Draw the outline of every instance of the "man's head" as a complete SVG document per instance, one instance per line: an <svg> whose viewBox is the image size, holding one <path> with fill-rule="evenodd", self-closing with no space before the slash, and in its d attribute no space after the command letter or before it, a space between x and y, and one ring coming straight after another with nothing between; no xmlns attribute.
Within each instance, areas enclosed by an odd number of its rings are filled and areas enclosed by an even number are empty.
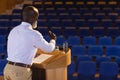
<svg viewBox="0 0 120 80"><path fill-rule="evenodd" d="M25 22L27 22L31 24L33 28L36 28L37 26L37 21L39 16L39 12L38 9L32 6L28 6L24 8L22 14L24 23Z"/></svg>

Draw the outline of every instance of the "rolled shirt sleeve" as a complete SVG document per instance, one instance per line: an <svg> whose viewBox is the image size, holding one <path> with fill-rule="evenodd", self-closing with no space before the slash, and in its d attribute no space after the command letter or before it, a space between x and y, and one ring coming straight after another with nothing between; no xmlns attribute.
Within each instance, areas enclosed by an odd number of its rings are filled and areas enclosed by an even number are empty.
<svg viewBox="0 0 120 80"><path fill-rule="evenodd" d="M56 43L54 39L51 39L50 42L48 42L43 38L42 34L37 31L36 30L36 34L34 36L34 45L35 47L40 49L45 52L52 52L55 48Z"/></svg>

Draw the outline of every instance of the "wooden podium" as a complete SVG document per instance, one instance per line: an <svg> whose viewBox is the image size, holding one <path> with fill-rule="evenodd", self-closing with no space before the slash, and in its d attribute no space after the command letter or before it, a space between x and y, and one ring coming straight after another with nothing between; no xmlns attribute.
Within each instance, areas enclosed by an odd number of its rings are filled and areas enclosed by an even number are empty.
<svg viewBox="0 0 120 80"><path fill-rule="evenodd" d="M64 51L56 50L55 50L51 53L45 53L39 50L38 50L37 54L45 54L52 55L52 56L41 63L33 63L34 68L33 69L33 76L33 80L67 80L67 67L71 62L71 51L70 49L65 53ZM35 69L36 67L36 70L34 70ZM37 77L39 78L36 78Z"/></svg>

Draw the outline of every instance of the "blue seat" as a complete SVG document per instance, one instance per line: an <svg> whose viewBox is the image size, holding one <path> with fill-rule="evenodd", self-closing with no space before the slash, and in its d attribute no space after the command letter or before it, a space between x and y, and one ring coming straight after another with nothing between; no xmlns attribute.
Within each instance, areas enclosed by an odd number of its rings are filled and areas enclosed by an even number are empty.
<svg viewBox="0 0 120 80"><path fill-rule="evenodd" d="M103 54L103 50L102 46L96 45L92 45L88 47L88 55L91 56L102 56Z"/></svg>
<svg viewBox="0 0 120 80"><path fill-rule="evenodd" d="M120 24L120 19L116 19L115 22L115 26L119 26Z"/></svg>
<svg viewBox="0 0 120 80"><path fill-rule="evenodd" d="M4 35L0 35L0 44L5 44L6 42L6 36Z"/></svg>
<svg viewBox="0 0 120 80"><path fill-rule="evenodd" d="M64 13L59 13L58 19L62 20L65 19L69 19L69 14L66 12L62 12Z"/></svg>
<svg viewBox="0 0 120 80"><path fill-rule="evenodd" d="M66 27L72 27L73 25L73 21L70 19L62 19L61 23L61 27L65 28Z"/></svg>
<svg viewBox="0 0 120 80"><path fill-rule="evenodd" d="M114 45L120 45L120 37L119 36L115 38Z"/></svg>
<svg viewBox="0 0 120 80"><path fill-rule="evenodd" d="M108 27L107 32L107 36L114 37L115 37L119 36L120 32L119 31L119 27Z"/></svg>
<svg viewBox="0 0 120 80"><path fill-rule="evenodd" d="M69 36L67 41L68 41L69 46L80 45L80 37L74 36Z"/></svg>
<svg viewBox="0 0 120 80"><path fill-rule="evenodd" d="M91 28L98 26L99 26L99 20L98 19L94 19L90 18L92 19L88 19L88 26ZM93 17L93 16L92 15L92 17Z"/></svg>
<svg viewBox="0 0 120 80"><path fill-rule="evenodd" d="M0 35L7 35L9 32L8 27L0 27Z"/></svg>
<svg viewBox="0 0 120 80"><path fill-rule="evenodd" d="M74 74L76 71L76 67L75 62L72 61L70 65L69 65L67 69L68 75L67 73L68 79L69 80L75 80L75 78Z"/></svg>
<svg viewBox="0 0 120 80"><path fill-rule="evenodd" d="M38 22L38 26L41 27L47 27L47 23L46 19L41 19L43 20L39 19Z"/></svg>
<svg viewBox="0 0 120 80"><path fill-rule="evenodd" d="M105 28L111 27L113 24L112 19L102 19L101 26L103 26Z"/></svg>
<svg viewBox="0 0 120 80"><path fill-rule="evenodd" d="M22 9L15 9L11 12L14 14L21 14L22 13Z"/></svg>
<svg viewBox="0 0 120 80"><path fill-rule="evenodd" d="M92 36L99 37L106 35L105 34L105 32L104 27L93 27L92 34Z"/></svg>
<svg viewBox="0 0 120 80"><path fill-rule="evenodd" d="M14 27L20 24L22 22L20 21L11 21L11 27Z"/></svg>
<svg viewBox="0 0 120 80"><path fill-rule="evenodd" d="M62 44L67 40L62 36L58 36L56 41L56 45L60 46L64 45Z"/></svg>
<svg viewBox="0 0 120 80"><path fill-rule="evenodd" d="M72 56L73 56L86 55L86 48L87 47L83 46L78 45L80 46L76 45L74 46L72 46Z"/></svg>
<svg viewBox="0 0 120 80"><path fill-rule="evenodd" d="M50 19L48 22L48 27L60 27L60 23L59 19Z"/></svg>
<svg viewBox="0 0 120 80"><path fill-rule="evenodd" d="M22 19L22 15L20 14L14 14L16 15L12 15L11 18L12 19Z"/></svg>
<svg viewBox="0 0 120 80"><path fill-rule="evenodd" d="M84 19L76 19L74 22L74 26L77 27L82 27L86 25L86 20Z"/></svg>
<svg viewBox="0 0 120 80"><path fill-rule="evenodd" d="M87 27L79 27L78 30L78 34L77 35L81 37L88 36L90 35L90 30L89 29L91 28Z"/></svg>
<svg viewBox="0 0 120 80"><path fill-rule="evenodd" d="M49 13L46 17L47 20L54 19L58 18L57 17L56 13Z"/></svg>
<svg viewBox="0 0 120 80"><path fill-rule="evenodd" d="M10 23L12 23L8 20L3 20L1 21L0 22L0 27L10 27Z"/></svg>
<svg viewBox="0 0 120 80"><path fill-rule="evenodd" d="M63 34L62 28L60 27L51 27L50 30L58 36L62 36Z"/></svg>
<svg viewBox="0 0 120 80"><path fill-rule="evenodd" d="M37 27L37 29L41 34L45 36L48 35L49 35L48 30L48 28L46 27Z"/></svg>
<svg viewBox="0 0 120 80"><path fill-rule="evenodd" d="M100 65L100 71L99 69L100 76L99 80L117 80L118 70L118 66L116 62L102 62Z"/></svg>
<svg viewBox="0 0 120 80"><path fill-rule="evenodd" d="M63 33L65 37L74 36L76 36L78 34L76 33L77 31L75 27L65 27L64 32L65 33Z"/></svg>
<svg viewBox="0 0 120 80"><path fill-rule="evenodd" d="M112 38L110 37L104 36L106 37L99 37L98 44L99 45L103 45L104 46L108 45L112 45Z"/></svg>
<svg viewBox="0 0 120 80"><path fill-rule="evenodd" d="M93 13L89 13L91 12L88 13L84 13L83 16L84 19L88 19L88 22L90 18L91 20L93 17Z"/></svg>
<svg viewBox="0 0 120 80"><path fill-rule="evenodd" d="M96 63L95 62L87 61L82 61L84 62L80 62L78 66L78 80L95 80L95 77L94 76L96 72Z"/></svg>
<svg viewBox="0 0 120 80"><path fill-rule="evenodd" d="M96 37L90 36L85 36L83 39L83 40L82 44L87 46L92 45L96 45Z"/></svg>
<svg viewBox="0 0 120 80"><path fill-rule="evenodd" d="M43 36L45 40L49 42L50 41L50 37L46 35L47 36Z"/></svg>
<svg viewBox="0 0 120 80"><path fill-rule="evenodd" d="M112 45L114 46L106 46L106 56L120 56L120 47L116 45Z"/></svg>
<svg viewBox="0 0 120 80"><path fill-rule="evenodd" d="M7 62L7 60L5 59L0 59L0 75L3 76L3 71L5 66Z"/></svg>

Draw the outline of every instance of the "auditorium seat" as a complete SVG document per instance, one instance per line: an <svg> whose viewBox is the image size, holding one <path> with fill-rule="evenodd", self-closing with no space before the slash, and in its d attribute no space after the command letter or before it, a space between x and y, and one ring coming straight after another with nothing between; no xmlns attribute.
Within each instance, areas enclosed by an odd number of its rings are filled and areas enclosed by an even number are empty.
<svg viewBox="0 0 120 80"><path fill-rule="evenodd" d="M50 19L48 22L48 27L61 27L60 24L60 20L58 19Z"/></svg>
<svg viewBox="0 0 120 80"><path fill-rule="evenodd" d="M0 35L0 44L5 44L6 42L6 35Z"/></svg>
<svg viewBox="0 0 120 80"><path fill-rule="evenodd" d="M107 33L106 35L114 38L120 35L119 28L120 27L108 27L106 34Z"/></svg>
<svg viewBox="0 0 120 80"><path fill-rule="evenodd" d="M44 27L46 26L42 27L37 27L37 29L41 34L45 36L49 35L48 30L49 32L48 27Z"/></svg>
<svg viewBox="0 0 120 80"><path fill-rule="evenodd" d="M113 22L112 19L102 19L101 22L101 26L103 26L105 28L112 27L113 26Z"/></svg>
<svg viewBox="0 0 120 80"><path fill-rule="evenodd" d="M93 26L92 33L91 32L92 36L99 37L104 36L105 35L105 31L104 27L96 27L98 26L94 27Z"/></svg>
<svg viewBox="0 0 120 80"><path fill-rule="evenodd" d="M69 45L69 46L80 45L80 37L76 36L69 36L67 40Z"/></svg>
<svg viewBox="0 0 120 80"><path fill-rule="evenodd" d="M86 47L82 45L74 45L73 44L72 49L71 55L74 56L86 55Z"/></svg>
<svg viewBox="0 0 120 80"><path fill-rule="evenodd" d="M90 36L90 28L85 26L81 26L83 27L79 27L78 30L78 34L77 35L81 37L88 36Z"/></svg>
<svg viewBox="0 0 120 80"><path fill-rule="evenodd" d="M82 38L84 39L83 40L82 45L88 46L92 45L96 45L96 37L92 36L86 36Z"/></svg>
<svg viewBox="0 0 120 80"><path fill-rule="evenodd" d="M115 45L120 45L120 37L118 35L115 39L114 44Z"/></svg>
<svg viewBox="0 0 120 80"><path fill-rule="evenodd" d="M95 57L99 56L102 56L103 54L103 47L98 45L90 45L88 48L88 55L91 56L97 56Z"/></svg>
<svg viewBox="0 0 120 80"><path fill-rule="evenodd" d="M74 24L75 27L82 27L86 25L86 20L84 19L75 19Z"/></svg>
<svg viewBox="0 0 120 80"><path fill-rule="evenodd" d="M64 29L64 33L63 33L65 37L74 36L75 36L77 35L77 31L75 27L63 27Z"/></svg>
<svg viewBox="0 0 120 80"><path fill-rule="evenodd" d="M112 38L110 37L105 36L101 36L100 38L99 36L98 45L106 46L109 45L112 45Z"/></svg>
<svg viewBox="0 0 120 80"><path fill-rule="evenodd" d="M65 41L66 41L65 37L62 36L58 36L56 41L56 45L61 46L62 46Z"/></svg>
<svg viewBox="0 0 120 80"><path fill-rule="evenodd" d="M95 80L95 77L94 77L96 73L96 63L95 62L87 61L82 61L84 62L80 62L78 65L78 80Z"/></svg>
<svg viewBox="0 0 120 80"><path fill-rule="evenodd" d="M7 60L5 59L0 59L0 75L3 76L3 71L5 66L7 62Z"/></svg>
<svg viewBox="0 0 120 80"><path fill-rule="evenodd" d="M91 28L98 26L100 26L99 22L100 23L101 22L97 19L92 19L92 16L91 19L88 19L88 26ZM93 16L93 18L94 18L94 17Z"/></svg>
<svg viewBox="0 0 120 80"><path fill-rule="evenodd" d="M83 14L83 18L87 20L87 19L91 19L95 17L94 16L93 13L88 12L90 13L85 13Z"/></svg>
<svg viewBox="0 0 120 80"><path fill-rule="evenodd" d="M46 15L46 19L48 20L52 19L56 19L57 17L56 13L50 13Z"/></svg>
<svg viewBox="0 0 120 80"><path fill-rule="evenodd" d="M117 80L118 70L118 64L114 62L103 62L100 64L100 68L99 71L100 75L99 80Z"/></svg>
<svg viewBox="0 0 120 80"><path fill-rule="evenodd" d="M113 46L106 46L106 56L114 57L119 56L120 56L120 47L116 45L111 45Z"/></svg>
<svg viewBox="0 0 120 80"><path fill-rule="evenodd" d="M39 19L38 22L38 26L41 27L47 27L47 20L45 19Z"/></svg>
<svg viewBox="0 0 120 80"><path fill-rule="evenodd" d="M63 32L61 27L60 27L54 26L56 27L50 27L50 30L58 36L63 36Z"/></svg>
<svg viewBox="0 0 120 80"><path fill-rule="evenodd" d="M62 19L61 22L61 26L62 28L69 27L73 27L73 24L72 19Z"/></svg>

